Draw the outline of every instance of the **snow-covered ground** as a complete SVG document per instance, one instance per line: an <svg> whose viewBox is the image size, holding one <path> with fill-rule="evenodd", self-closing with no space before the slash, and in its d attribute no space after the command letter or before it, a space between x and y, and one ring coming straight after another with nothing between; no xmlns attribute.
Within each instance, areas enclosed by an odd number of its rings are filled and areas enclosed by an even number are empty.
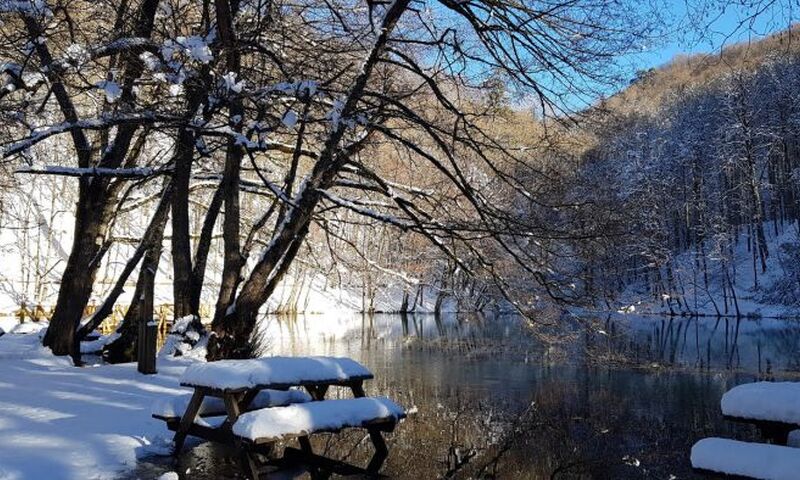
<svg viewBox="0 0 800 480"><path fill-rule="evenodd" d="M46 479L57 480L110 479L119 477L120 473L132 469L140 456L168 453L170 437L162 422L150 418L151 406L157 399L186 392L178 384L178 379L190 361L159 358L158 374L146 376L138 373L135 364L74 368L68 359L53 356L39 344L39 333L26 334L6 334L0 337L0 480Z"/></svg>
<svg viewBox="0 0 800 480"><path fill-rule="evenodd" d="M766 271L762 271L759 264L755 270L752 252L748 248L747 233L741 233L739 240L732 248L732 260L726 267L710 242L704 247L708 281L695 251L679 253L670 263L674 280L672 287L665 284L669 275L665 267L661 269L662 283L655 292L642 282L638 281L628 285L613 304L613 308L621 313L671 314L736 315L737 306L741 315L759 317L800 317L800 304L797 299L797 291L786 288L788 284L796 283L792 257L786 256L786 246L795 251L800 243L800 238L794 225L788 225L776 232L775 225L770 222L765 224L765 231L769 256L766 261ZM735 301L728 287L722 288L732 282L735 293Z"/></svg>

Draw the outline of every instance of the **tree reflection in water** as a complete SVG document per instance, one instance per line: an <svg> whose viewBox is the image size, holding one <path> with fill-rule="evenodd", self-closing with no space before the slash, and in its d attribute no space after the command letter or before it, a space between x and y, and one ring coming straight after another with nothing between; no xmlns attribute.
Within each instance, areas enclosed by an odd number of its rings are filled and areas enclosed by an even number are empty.
<svg viewBox="0 0 800 480"><path fill-rule="evenodd" d="M692 478L687 454L695 439L709 435L735 436L742 439L757 438L749 427L725 423L719 411L719 399L729 386L758 379L794 377L800 365L800 324L790 321L615 316L568 317L531 326L512 316L376 315L372 316L318 316L264 319L261 331L270 354L297 355L338 355L354 357L372 368L376 378L367 384L367 394L385 394L417 412L388 437L390 455L383 473L401 479L444 478L579 479ZM179 459L178 471L191 470L190 478L234 478L238 473L233 452L203 443ZM315 449L330 456L366 465L372 450L362 431L314 438ZM142 459L134 478L174 468L167 459ZM330 396L346 396L348 392L333 390ZM308 478L308 473L294 472L300 478Z"/></svg>

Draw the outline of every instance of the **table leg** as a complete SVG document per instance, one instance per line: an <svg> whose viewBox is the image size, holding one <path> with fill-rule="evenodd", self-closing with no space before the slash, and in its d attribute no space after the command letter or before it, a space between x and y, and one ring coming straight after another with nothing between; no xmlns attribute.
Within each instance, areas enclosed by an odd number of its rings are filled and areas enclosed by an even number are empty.
<svg viewBox="0 0 800 480"><path fill-rule="evenodd" d="M351 389L354 395L354 397L358 398L365 397L365 392L363 388L363 384L362 380L357 382L353 382L351 385Z"/></svg>
<svg viewBox="0 0 800 480"><path fill-rule="evenodd" d="M382 436L381 431L375 428L368 429L370 438L375 448L375 452L367 467L367 471L373 474L377 474L388 456L388 448Z"/></svg>
<svg viewBox="0 0 800 480"><path fill-rule="evenodd" d="M313 449L308 436L301 436L297 438L303 452L307 454L313 454Z"/></svg>
<svg viewBox="0 0 800 480"><path fill-rule="evenodd" d="M241 413L240 404L249 403L254 397L248 392L243 395L239 395L230 393L224 393L223 398L227 414L227 418L224 425L219 428L231 429ZM259 470L258 465L253 455L246 446L236 441L235 447L239 450L241 467L245 474L252 480L259 480Z"/></svg>
<svg viewBox="0 0 800 480"><path fill-rule="evenodd" d="M240 412L243 411L247 411L250 405L258 394L260 390L252 389L254 390L249 390L244 394L239 402L239 408Z"/></svg>
<svg viewBox="0 0 800 480"><path fill-rule="evenodd" d="M189 430L194 422L204 399L205 393L201 390L196 389L193 394L188 406L181 419L178 430L175 434L173 442L174 442L174 450L173 454L177 456L181 451Z"/></svg>
<svg viewBox="0 0 800 480"><path fill-rule="evenodd" d="M259 480L260 473L259 472L259 468L257 463L250 452L243 448L240 452L240 459L242 468L245 474L252 480Z"/></svg>
<svg viewBox="0 0 800 480"><path fill-rule="evenodd" d="M308 385L305 387L309 394L315 402L316 401L324 400L328 390L328 385Z"/></svg>

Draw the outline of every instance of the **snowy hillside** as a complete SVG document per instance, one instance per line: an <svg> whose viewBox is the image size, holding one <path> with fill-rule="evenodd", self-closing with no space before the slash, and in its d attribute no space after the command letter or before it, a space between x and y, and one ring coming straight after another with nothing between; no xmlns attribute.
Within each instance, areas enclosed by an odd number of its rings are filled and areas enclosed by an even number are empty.
<svg viewBox="0 0 800 480"><path fill-rule="evenodd" d="M732 315L775 317L796 316L800 313L800 279L798 275L797 251L799 247L797 226L793 224L777 225L771 222L765 226L769 255L766 261L766 270L762 271L761 265L755 262L747 233L741 233L729 252L724 255L709 254L700 259L696 251L683 252L675 256L673 261L659 269L659 275L649 275L650 281L639 280L628 285L613 304L616 309L628 313L700 314L705 315ZM714 252L714 246L707 243L704 247L706 252Z"/></svg>

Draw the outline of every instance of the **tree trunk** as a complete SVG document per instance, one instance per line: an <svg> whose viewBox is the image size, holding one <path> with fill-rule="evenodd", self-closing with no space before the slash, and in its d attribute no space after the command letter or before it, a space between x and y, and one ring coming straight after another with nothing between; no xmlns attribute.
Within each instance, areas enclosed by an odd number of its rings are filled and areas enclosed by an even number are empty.
<svg viewBox="0 0 800 480"><path fill-rule="evenodd" d="M109 222L104 195L93 195L93 199L87 201L85 192L80 198L75 223L75 236L70 254L63 274L55 309L43 341L44 345L51 348L55 355L70 355L78 364L80 360L80 352L78 346L78 340L75 334L91 294L96 273L100 263L100 258L98 258Z"/></svg>
<svg viewBox="0 0 800 480"><path fill-rule="evenodd" d="M145 295L153 295L155 279L161 256L164 227L166 223L166 216L164 216L160 228L154 238L152 244L145 255L140 269L136 287L133 297L133 301L117 331L120 335L116 340L106 345L103 350L103 356L109 363L122 363L136 360L136 344L141 316L140 308L143 302L138 301ZM151 297L147 303L152 306L153 302Z"/></svg>
<svg viewBox="0 0 800 480"><path fill-rule="evenodd" d="M348 158L348 153L339 147L347 128L347 122L338 121L334 123L317 161L302 188L297 194L284 220L273 235L270 245L252 271L231 308L227 309L224 316L212 324L212 334L209 340L208 360L249 357L255 353L251 342L258 312L285 274L307 235L311 220L322 195L320 191L332 186L336 176ZM346 96L339 117L345 119L352 115L363 94L370 75L384 50L390 34L400 17L408 6L410 0L397 0L388 7L377 37L368 56L365 60L360 73Z"/></svg>
<svg viewBox="0 0 800 480"><path fill-rule="evenodd" d="M225 206L223 229L224 252L223 267L220 289L214 316L215 321L222 317L234 299L242 266L242 259L240 245L240 220L239 187L241 162L244 155L243 147L232 137L227 143L226 156L222 186ZM236 13L235 7L230 4L228 0L214 0L218 27L226 58L228 71L236 75L240 74L241 62L234 27L233 18ZM234 95L230 101L229 114L233 129L238 133L242 133L242 118L244 118L244 109L241 99Z"/></svg>
<svg viewBox="0 0 800 480"><path fill-rule="evenodd" d="M77 340L80 341L99 326L106 317L111 314L114 305L119 296L123 291L125 283L144 255L152 248L155 243L161 243L168 215L172 192L172 186L169 182L165 188L158 206L143 236L137 249L127 263L111 291L100 307L92 315L91 320L81 327L77 333Z"/></svg>
<svg viewBox="0 0 800 480"><path fill-rule="evenodd" d="M56 355L71 355L76 364L80 362L79 341L75 334L91 294L95 276L105 250L103 244L106 237L111 211L110 201L115 197L115 186L109 184L109 180L97 178L80 178L79 183L79 199L76 215L73 246L63 274L56 306L50 325L43 341ZM126 126L119 129L112 146L105 151L99 163L101 167L117 168L126 157L134 134L138 126ZM52 84L51 88L66 121L75 122L78 118L75 108L61 80L55 72L48 70L48 79ZM122 103L132 100L132 88L135 79L141 75L143 62L133 53L125 58L122 86ZM158 0L144 0L133 35L146 38L151 36ZM78 129L71 132L80 167L89 167L91 162L91 145L82 130ZM45 43L36 41L35 47L43 65L48 67L52 62L52 57ZM43 30L33 18L25 16L26 27L32 38L41 38Z"/></svg>
<svg viewBox="0 0 800 480"><path fill-rule="evenodd" d="M206 267L215 224L224 198L224 190L221 185L214 193L205 218L195 253L194 264L192 271L192 276L190 300L191 311L199 312Z"/></svg>
<svg viewBox="0 0 800 480"><path fill-rule="evenodd" d="M172 235L171 250L173 261L173 277L174 317L178 318L197 313L192 311L191 299L192 293L191 287L192 281L192 263L190 237L189 204L189 186L194 148L194 135L188 128L180 127L178 134L175 158L175 166L173 174L174 194L172 198L172 214L171 219ZM194 102L190 101L189 112Z"/></svg>

